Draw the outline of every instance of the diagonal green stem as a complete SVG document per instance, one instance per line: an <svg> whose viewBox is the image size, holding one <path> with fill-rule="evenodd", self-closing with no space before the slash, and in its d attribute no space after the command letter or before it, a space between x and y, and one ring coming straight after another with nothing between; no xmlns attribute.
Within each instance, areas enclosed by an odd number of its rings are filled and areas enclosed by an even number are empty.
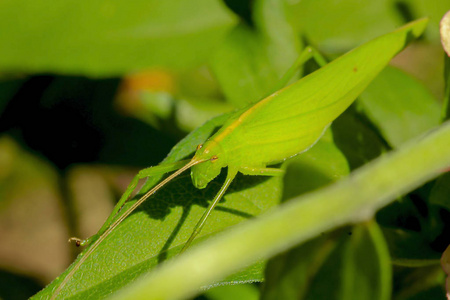
<svg viewBox="0 0 450 300"><path fill-rule="evenodd" d="M270 257L330 229L350 223L356 223L371 218L377 210L393 200L399 195L407 192L435 177L446 168L450 167L450 120L425 137L415 140L359 169L343 180L320 190L297 198L276 210L261 217L247 222L215 238L169 262L128 288L115 295L112 299L178 299L187 298L198 292L200 287L210 284L260 259Z"/></svg>

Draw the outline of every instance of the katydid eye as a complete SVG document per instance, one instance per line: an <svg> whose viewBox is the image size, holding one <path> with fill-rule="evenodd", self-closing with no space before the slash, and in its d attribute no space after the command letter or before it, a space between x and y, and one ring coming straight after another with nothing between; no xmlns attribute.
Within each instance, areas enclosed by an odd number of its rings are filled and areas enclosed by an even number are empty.
<svg viewBox="0 0 450 300"><path fill-rule="evenodd" d="M204 145L200 144L197 146L197 150L201 149L203 146Z"/></svg>
<svg viewBox="0 0 450 300"><path fill-rule="evenodd" d="M211 157L210 160L212 162L213 162L219 158L215 155Z"/></svg>

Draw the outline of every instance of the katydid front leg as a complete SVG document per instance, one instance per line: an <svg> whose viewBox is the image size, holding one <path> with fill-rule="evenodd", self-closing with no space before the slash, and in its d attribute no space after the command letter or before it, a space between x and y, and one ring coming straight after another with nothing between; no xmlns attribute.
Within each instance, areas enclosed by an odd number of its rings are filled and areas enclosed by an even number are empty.
<svg viewBox="0 0 450 300"><path fill-rule="evenodd" d="M228 167L227 177L224 183L221 188L212 201L201 218L197 223L191 235L180 252L180 254L186 250L190 245L195 238L201 231L205 224L207 219L211 213L220 201L231 183L234 179L238 171L232 168ZM251 175L274 176L281 176L284 174L284 170L275 168L262 168L244 167L240 167L239 170L242 173L246 175Z"/></svg>
<svg viewBox="0 0 450 300"><path fill-rule="evenodd" d="M150 177L164 174L181 168L187 164L191 160L185 160L177 162L165 164L147 168L140 171L133 179L123 194L111 213L108 218L96 234L88 238L83 240L75 237L70 237L69 242L75 241L77 246L86 246L91 244L97 240L111 225L114 219L123 206L130 197L132 193L135 189L139 181L139 180Z"/></svg>

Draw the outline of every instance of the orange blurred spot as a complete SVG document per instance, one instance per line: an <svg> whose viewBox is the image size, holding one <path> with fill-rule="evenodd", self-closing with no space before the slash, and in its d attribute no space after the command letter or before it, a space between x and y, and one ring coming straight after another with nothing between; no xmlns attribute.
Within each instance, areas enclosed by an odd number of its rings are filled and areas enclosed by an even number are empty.
<svg viewBox="0 0 450 300"><path fill-rule="evenodd" d="M174 75L167 71L158 69L149 70L130 74L123 78L116 100L116 105L118 109L126 114L131 114L144 108L141 101L142 93L149 92L165 92L171 94L175 94L176 86Z"/></svg>
<svg viewBox="0 0 450 300"><path fill-rule="evenodd" d="M123 89L130 92L149 91L155 92L160 91L171 93L175 93L175 83L174 76L167 71L155 69L128 75L123 80Z"/></svg>

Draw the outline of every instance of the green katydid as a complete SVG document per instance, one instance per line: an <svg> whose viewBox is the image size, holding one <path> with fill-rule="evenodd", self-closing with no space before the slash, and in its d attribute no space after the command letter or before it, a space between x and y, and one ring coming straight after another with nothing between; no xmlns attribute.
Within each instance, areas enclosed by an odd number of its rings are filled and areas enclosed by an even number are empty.
<svg viewBox="0 0 450 300"><path fill-rule="evenodd" d="M408 24L398 30L367 43L337 59L313 73L248 107L232 113L220 129L205 142L197 147L196 153L191 159L144 169L134 178L105 223L95 235L85 240L70 238L79 245L92 245L66 276L53 295L54 298L88 257L111 232L144 201L171 180L190 168L193 185L201 189L218 176L222 169L227 167L227 178L198 223L182 250L183 252L201 231L208 217L223 196L238 172L248 175L280 176L284 173L281 169L266 167L308 150L320 138L331 122L343 112L385 66L395 54L399 52L407 43L403 36L409 35L418 36L427 22L422 20ZM117 217L122 206L127 201L140 179L166 173L176 171L146 193L123 213ZM307 48L282 80L283 85L290 79L297 66L303 63L312 56L318 61L317 53ZM387 44L391 45L373 57L365 57L366 50ZM327 88L317 89L316 79L327 84ZM336 70L342 70L342 76L336 78ZM366 63L368 59L372 60L370 64Z"/></svg>

